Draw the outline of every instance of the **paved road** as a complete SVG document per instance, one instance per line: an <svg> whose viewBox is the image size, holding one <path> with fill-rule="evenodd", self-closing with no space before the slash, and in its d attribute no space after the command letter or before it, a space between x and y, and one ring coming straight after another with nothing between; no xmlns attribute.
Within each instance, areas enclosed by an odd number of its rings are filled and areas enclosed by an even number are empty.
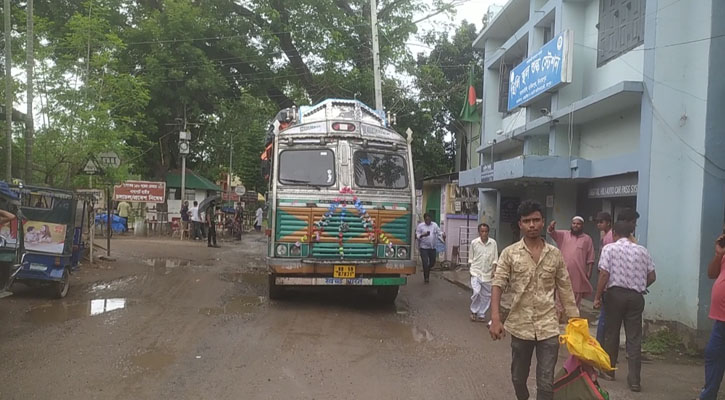
<svg viewBox="0 0 725 400"><path fill-rule="evenodd" d="M468 293L441 279L432 279L431 285L423 285L419 275L403 288L394 306L378 306L372 294L363 290L295 290L285 301L271 302L267 299L263 260L264 244L262 236L250 235L241 242L226 242L221 249L210 249L198 242L120 238L113 245L118 261L100 266L86 266L73 277L71 293L65 300L50 300L43 290L17 286L16 295L0 301L0 354L4 359L0 374L0 398L5 399L502 399L514 399L509 377L510 350L508 340L492 343L484 326L467 320ZM660 364L645 367L642 394L629 394L622 379L605 385L616 399L694 399L702 367Z"/></svg>

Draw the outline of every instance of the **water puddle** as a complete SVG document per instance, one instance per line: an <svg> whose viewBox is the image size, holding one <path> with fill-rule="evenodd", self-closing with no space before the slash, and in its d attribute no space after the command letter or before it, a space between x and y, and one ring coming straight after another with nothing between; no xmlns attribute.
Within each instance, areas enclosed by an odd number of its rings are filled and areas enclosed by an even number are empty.
<svg viewBox="0 0 725 400"><path fill-rule="evenodd" d="M137 276L131 276L123 278L105 282L97 282L92 285L89 290L92 293L97 293L103 291L111 291L124 289L137 280Z"/></svg>
<svg viewBox="0 0 725 400"><path fill-rule="evenodd" d="M230 315L238 315L249 314L257 312L261 306L266 302L266 297L262 296L236 296L238 297L233 297L227 301L220 307L207 307L198 309L200 314L209 316Z"/></svg>
<svg viewBox="0 0 725 400"><path fill-rule="evenodd" d="M150 350L143 353L138 354L131 357L132 364L147 371L159 371L174 363L176 356L170 352L163 350Z"/></svg>
<svg viewBox="0 0 725 400"><path fill-rule="evenodd" d="M147 259L143 259L144 264L150 267L153 272L160 274L166 275L179 268L203 268L211 266L207 264L195 264L190 260L173 259L163 258L149 258Z"/></svg>
<svg viewBox="0 0 725 400"><path fill-rule="evenodd" d="M27 313L29 320L36 324L60 323L71 320L88 317L96 316L124 309L132 303L124 298L108 298L106 299L94 299L84 303L73 303L69 304L60 302L54 302L31 308Z"/></svg>
<svg viewBox="0 0 725 400"><path fill-rule="evenodd" d="M430 342L433 340L433 336L427 329L423 329L416 326L412 326L411 331L412 338L416 343Z"/></svg>
<svg viewBox="0 0 725 400"><path fill-rule="evenodd" d="M428 330L414 325L413 326L399 321L387 321L376 323L377 328L372 334L364 335L364 336L377 341L400 341L406 344L412 344L432 342L434 338L433 334Z"/></svg>
<svg viewBox="0 0 725 400"><path fill-rule="evenodd" d="M227 272L225 273L221 273L220 276L221 280L234 283L245 283L257 287L267 286L268 276L265 272Z"/></svg>

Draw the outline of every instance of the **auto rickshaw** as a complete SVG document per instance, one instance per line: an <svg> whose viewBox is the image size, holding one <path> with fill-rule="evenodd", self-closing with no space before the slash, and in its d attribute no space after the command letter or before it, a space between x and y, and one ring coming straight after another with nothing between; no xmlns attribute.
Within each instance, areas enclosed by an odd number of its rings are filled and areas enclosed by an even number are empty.
<svg viewBox="0 0 725 400"><path fill-rule="evenodd" d="M20 268L23 250L22 242L22 229L18 229L21 223L22 217L20 210L20 203L18 195L10 189L6 182L0 180L0 298L13 294L8 291L15 277Z"/></svg>
<svg viewBox="0 0 725 400"><path fill-rule="evenodd" d="M70 191L44 187L24 186L15 186L10 189L19 196L21 218L18 218L18 229L22 254L20 260L20 268L15 272L14 279L10 284L19 282L32 286L43 284L50 286L56 298L63 298L68 294L70 285L70 274L78 269L80 260L86 246L82 233L85 220L88 198L78 203L78 195Z"/></svg>

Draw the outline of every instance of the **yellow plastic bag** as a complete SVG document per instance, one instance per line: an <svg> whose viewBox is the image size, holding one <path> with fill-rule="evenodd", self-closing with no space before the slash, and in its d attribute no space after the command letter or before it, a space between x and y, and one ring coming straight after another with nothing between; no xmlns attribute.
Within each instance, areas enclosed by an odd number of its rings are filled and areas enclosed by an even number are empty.
<svg viewBox="0 0 725 400"><path fill-rule="evenodd" d="M570 318L566 330L566 334L560 335L559 340L561 344L566 344L570 354L578 358L584 363L588 364L605 371L612 371L615 369L611 367L610 357L595 338L591 337L589 332L588 321L582 318Z"/></svg>

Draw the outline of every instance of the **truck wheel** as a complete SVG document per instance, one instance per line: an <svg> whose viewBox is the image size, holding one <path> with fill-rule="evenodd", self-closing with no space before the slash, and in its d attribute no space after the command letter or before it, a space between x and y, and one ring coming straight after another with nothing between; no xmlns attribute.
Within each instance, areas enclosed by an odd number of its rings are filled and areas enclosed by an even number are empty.
<svg viewBox="0 0 725 400"><path fill-rule="evenodd" d="M54 283L54 287L53 289L55 297L60 299L64 298L68 294L70 285L70 277L69 268L65 268L60 282Z"/></svg>
<svg viewBox="0 0 725 400"><path fill-rule="evenodd" d="M381 303L386 304L394 304L396 298L399 290L399 286L381 286L377 288L377 294L379 299Z"/></svg>
<svg viewBox="0 0 725 400"><path fill-rule="evenodd" d="M276 275L271 274L268 276L269 298L272 300L280 300L283 296L284 290L283 286L275 284Z"/></svg>

